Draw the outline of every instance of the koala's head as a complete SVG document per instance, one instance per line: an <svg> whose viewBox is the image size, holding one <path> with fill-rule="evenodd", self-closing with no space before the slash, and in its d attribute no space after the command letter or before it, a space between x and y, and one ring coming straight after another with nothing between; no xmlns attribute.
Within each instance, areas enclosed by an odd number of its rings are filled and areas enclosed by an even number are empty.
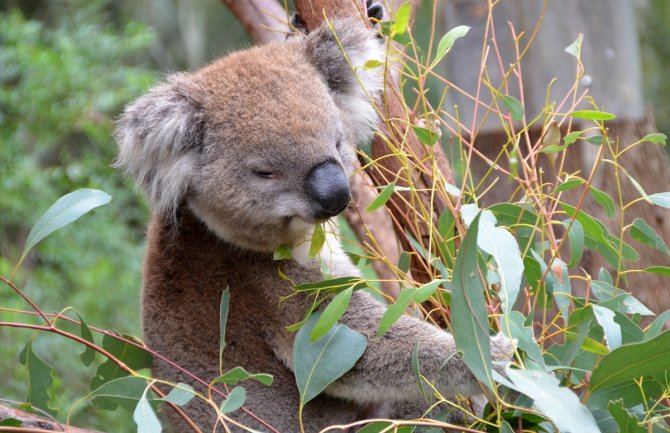
<svg viewBox="0 0 670 433"><path fill-rule="evenodd" d="M371 137L377 116L371 100L383 86L382 70L363 66L370 60L383 60L383 48L373 32L354 19L334 21L335 36L329 27L323 27L310 34L232 54L194 73L173 75L166 84L158 85L126 108L117 128L116 137L120 147L118 164L135 178L150 200L154 211L171 218L179 206L187 206L219 237L240 247L260 251L272 251L282 244L298 242L315 223L337 215L347 206L350 196L348 177L353 169L356 145Z"/></svg>

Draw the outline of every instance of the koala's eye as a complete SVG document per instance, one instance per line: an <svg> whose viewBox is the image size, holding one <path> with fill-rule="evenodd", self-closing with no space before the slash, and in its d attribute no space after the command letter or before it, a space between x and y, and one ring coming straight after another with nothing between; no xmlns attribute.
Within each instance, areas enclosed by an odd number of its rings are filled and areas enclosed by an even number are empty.
<svg viewBox="0 0 670 433"><path fill-rule="evenodd" d="M341 139L337 138L339 139L336 142L336 149L339 150L340 150L341 146Z"/></svg>
<svg viewBox="0 0 670 433"><path fill-rule="evenodd" d="M269 170L254 170L254 174L258 177L264 179L272 179L277 177L277 173L273 171Z"/></svg>

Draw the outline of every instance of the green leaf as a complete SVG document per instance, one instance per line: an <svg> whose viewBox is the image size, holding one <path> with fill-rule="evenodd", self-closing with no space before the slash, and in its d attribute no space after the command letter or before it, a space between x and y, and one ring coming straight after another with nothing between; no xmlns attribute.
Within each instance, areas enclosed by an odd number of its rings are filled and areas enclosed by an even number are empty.
<svg viewBox="0 0 670 433"><path fill-rule="evenodd" d="M252 374L248 372L242 367L235 367L212 381L212 384L223 383L230 385L237 385L239 382L250 379L255 380L269 387L273 382L273 376L269 374L259 373Z"/></svg>
<svg viewBox="0 0 670 433"><path fill-rule="evenodd" d="M572 290L567 266L565 262L558 258L555 258L551 264L551 268L546 277L547 289L554 297L561 313L566 320L569 314L569 309Z"/></svg>
<svg viewBox="0 0 670 433"><path fill-rule="evenodd" d="M502 303L503 314L508 315L516 301L520 289L524 266L519 246L513 235L503 228L496 227L497 220L491 210L482 210L478 231L477 244L479 248L492 256L496 262L498 274L500 278L500 286L499 297ZM462 206L462 215L466 224L470 223L479 212L476 205L469 204Z"/></svg>
<svg viewBox="0 0 670 433"><path fill-rule="evenodd" d="M652 194L647 197L651 203L655 204L655 205L670 209L670 192L661 192L663 193L658 193Z"/></svg>
<svg viewBox="0 0 670 433"><path fill-rule="evenodd" d="M228 287L225 288L227 289L223 290L220 302L220 306L219 327L220 331L219 352L219 371L221 372L223 369L223 352L226 346L225 336L228 316L229 308L230 296L229 292Z"/></svg>
<svg viewBox="0 0 670 433"><path fill-rule="evenodd" d="M139 377L129 376L125 376L105 382L100 386L91 392L87 397L93 399L93 404L95 407L107 410L115 410L118 405L129 411L133 411L146 390L147 386L146 380Z"/></svg>
<svg viewBox="0 0 670 433"><path fill-rule="evenodd" d="M615 313L609 309L593 303L591 306L594 316L604 332L605 336L605 341L608 349L611 351L621 346L622 342L622 338L621 327L615 321Z"/></svg>
<svg viewBox="0 0 670 433"><path fill-rule="evenodd" d="M614 114L606 112L594 110L577 110L569 113L570 116L581 119L599 121L613 120L617 117Z"/></svg>
<svg viewBox="0 0 670 433"><path fill-rule="evenodd" d="M433 296L439 286L447 282L447 279L435 279L430 282L416 289L412 297L412 300L417 303L421 303L426 301L432 296Z"/></svg>
<svg viewBox="0 0 670 433"><path fill-rule="evenodd" d="M55 415L55 410L49 404L52 398L52 388L54 381L54 373L53 368L41 359L34 351L32 345L34 341L30 340L19 354L19 362L27 367L28 375L28 391L27 402L34 406Z"/></svg>
<svg viewBox="0 0 670 433"><path fill-rule="evenodd" d="M646 341L656 337L661 333L664 327L666 321L670 320L670 310L668 310L656 317L646 330L644 336L644 341Z"/></svg>
<svg viewBox="0 0 670 433"><path fill-rule="evenodd" d="M390 198L396 187L396 182L392 182L383 188L378 195L369 205L366 210L368 212L374 211L385 204Z"/></svg>
<svg viewBox="0 0 670 433"><path fill-rule="evenodd" d="M555 189L555 193L566 191L573 189L579 186L584 184L585 182L583 179L579 178L569 178L562 183Z"/></svg>
<svg viewBox="0 0 670 433"><path fill-rule="evenodd" d="M58 199L40 218L33 227L28 236L21 256L15 268L12 272L12 276L17 271L27 254L36 244L55 231L67 225L76 220L91 210L99 206L109 203L111 196L102 191L91 189L81 189L65 195Z"/></svg>
<svg viewBox="0 0 670 433"><path fill-rule="evenodd" d="M664 266L652 266L644 269L645 272L648 272L666 276L670 276L670 267Z"/></svg>
<svg viewBox="0 0 670 433"><path fill-rule="evenodd" d="M648 134L639 141L642 142L649 142L655 144L666 145L667 136L665 134L661 133L650 133L652 134Z"/></svg>
<svg viewBox="0 0 670 433"><path fill-rule="evenodd" d="M152 364L152 355L147 351L121 339L105 334L102 343L104 349L113 355L128 367L134 370L139 370L145 368L149 368ZM95 389L99 387L105 382L128 375L128 373L111 360L109 358L99 366L96 372L96 375L91 381L90 389ZM123 338L132 341L137 341L133 336L122 335Z"/></svg>
<svg viewBox="0 0 670 433"><path fill-rule="evenodd" d="M392 422L388 421L375 421L356 431L356 433L412 433L413 427L409 425L394 427Z"/></svg>
<svg viewBox="0 0 670 433"><path fill-rule="evenodd" d="M367 338L362 334L353 330L342 324L336 323L324 337L314 342L310 342L310 335L321 314L320 312L313 313L296 334L293 350L293 369L300 396L300 406L302 407L319 394L329 385L351 369L364 352L367 345Z"/></svg>
<svg viewBox="0 0 670 433"><path fill-rule="evenodd" d="M605 192L591 185L589 189L594 199L605 211L609 218L613 218L615 213L616 207L615 203L611 196Z"/></svg>
<svg viewBox="0 0 670 433"><path fill-rule="evenodd" d="M243 387L239 387L239 386L232 389L228 396L221 404L220 408L220 412L223 414L234 412L242 407L246 400L246 391Z"/></svg>
<svg viewBox="0 0 670 433"><path fill-rule="evenodd" d="M314 228L311 240L310 245L308 256L311 258L315 257L319 254L322 249L326 239L326 235L323 223L317 223Z"/></svg>
<svg viewBox="0 0 670 433"><path fill-rule="evenodd" d="M559 386L559 380L553 376L541 371L517 370L508 367L506 370L508 377L514 384L520 392L533 399L533 405L551 420L560 431L580 433L601 433L593 416L587 408L580 403L578 397L572 390Z"/></svg>
<svg viewBox="0 0 670 433"><path fill-rule="evenodd" d="M511 203L501 203L490 206L489 209L496 217L500 224L507 226L514 226L519 224L523 224L531 226L535 226L537 223L539 218L537 214L529 207Z"/></svg>
<svg viewBox="0 0 670 433"><path fill-rule="evenodd" d="M80 315L77 313L80 323L80 334L82 338L90 343L95 344L90 328L86 324ZM82 362L85 366L89 366L95 358L96 352L90 346L85 346L84 351L80 354L80 358Z"/></svg>
<svg viewBox="0 0 670 433"><path fill-rule="evenodd" d="M593 293L596 298L602 301L606 301L623 295L622 309L621 312L628 314L640 314L644 316L654 315L654 313L638 300L629 293L606 282L597 280L593 280L591 283L591 288Z"/></svg>
<svg viewBox="0 0 670 433"><path fill-rule="evenodd" d="M407 273L409 270L411 263L411 256L405 251L403 251L400 255L398 265L398 267L402 272Z"/></svg>
<svg viewBox="0 0 670 433"><path fill-rule="evenodd" d="M575 41L574 41L568 46L563 50L566 52L572 55L578 59L580 58L581 53L581 49L583 38L583 34L580 33Z"/></svg>
<svg viewBox="0 0 670 433"><path fill-rule="evenodd" d="M337 322L344 313L348 307L353 293L353 286L352 286L336 295L323 311L319 319L313 329L310 335L310 342L312 343L324 336Z"/></svg>
<svg viewBox="0 0 670 433"><path fill-rule="evenodd" d="M512 311L508 317L507 323L504 322L503 329L509 326L512 337L516 339L518 348L524 351L529 359L535 363L538 367L543 368L545 367L545 362L541 351L534 337L534 334L532 326L525 326L526 318L518 311Z"/></svg>
<svg viewBox="0 0 670 433"><path fill-rule="evenodd" d="M494 390L491 361L488 319L483 294L483 286L478 265L477 238L480 219L482 215L480 211L472 221L458 251L453 272L452 289L452 303L451 307L452 323L457 349L462 352L464 362L479 381L485 384L490 390Z"/></svg>
<svg viewBox="0 0 670 433"><path fill-rule="evenodd" d="M594 145L602 145L604 138L602 135L594 135L587 138L586 141Z"/></svg>
<svg viewBox="0 0 670 433"><path fill-rule="evenodd" d="M503 421L500 426L500 433L515 433L514 431L508 422L504 421Z"/></svg>
<svg viewBox="0 0 670 433"><path fill-rule="evenodd" d="M645 376L663 377L670 368L668 361L670 357L670 331L666 331L653 339L639 343L619 347L603 358L593 371L589 386L589 393L593 394L601 388L633 381Z"/></svg>
<svg viewBox="0 0 670 433"><path fill-rule="evenodd" d="M573 131L565 136L564 139L565 146L567 146L576 142L581 136L584 132L585 131Z"/></svg>
<svg viewBox="0 0 670 433"><path fill-rule="evenodd" d="M396 10L393 22L391 25L391 34L404 34L407 30L408 25L411 17L411 6L410 2L405 2Z"/></svg>
<svg viewBox="0 0 670 433"><path fill-rule="evenodd" d="M183 406L192 400L195 395L195 391L190 385L182 383L178 383L162 400L169 402L178 406Z"/></svg>
<svg viewBox="0 0 670 433"><path fill-rule="evenodd" d="M670 250L660 235L644 220L640 218L636 218L632 224L630 234L632 238L644 244L670 255Z"/></svg>
<svg viewBox="0 0 670 433"><path fill-rule="evenodd" d="M433 146L441 136L437 132L432 130L414 125L412 125L412 128L421 142L426 145Z"/></svg>
<svg viewBox="0 0 670 433"><path fill-rule="evenodd" d="M568 232L568 236L570 243L570 260L567 266L570 267L575 267L580 263L584 250L584 239L585 237L584 230L578 220L574 220ZM571 220L564 220L562 225L568 226Z"/></svg>
<svg viewBox="0 0 670 433"><path fill-rule="evenodd" d="M281 245L274 251L273 255L273 259L274 261L278 261L290 259L293 257L293 249L291 245Z"/></svg>
<svg viewBox="0 0 670 433"><path fill-rule="evenodd" d="M133 414L133 419L138 427L137 433L160 433L162 429L160 422L158 418L146 397L146 391L150 389L147 387L145 391L140 398Z"/></svg>
<svg viewBox="0 0 670 433"><path fill-rule="evenodd" d="M467 34L470 29L469 26L462 25L453 28L446 33L440 40L437 47L435 58L432 63L432 67L433 66L443 59L453 46L456 40L463 37Z"/></svg>
<svg viewBox="0 0 670 433"><path fill-rule="evenodd" d="M619 428L619 433L647 433L648 430L639 424L639 420L628 412L624 406L622 400L609 402L608 410L616 422Z"/></svg>
<svg viewBox="0 0 670 433"><path fill-rule="evenodd" d="M516 98L512 96L506 95L501 95L502 102L510 113L513 120L518 121L523 120L524 114L524 109L520 101Z"/></svg>
<svg viewBox="0 0 670 433"><path fill-rule="evenodd" d="M411 302L416 290L415 288L408 288L402 290L395 302L387 308L383 315L378 328L377 336L382 336L405 312Z"/></svg>
<svg viewBox="0 0 670 433"><path fill-rule="evenodd" d="M23 424L23 422L17 419L13 418L4 418L0 420L0 426L15 427L21 427Z"/></svg>
<svg viewBox="0 0 670 433"><path fill-rule="evenodd" d="M365 282L359 278L355 277L341 277L335 279L325 280L312 283L306 283L294 286L293 290L300 292L310 293L318 291L338 292L347 288L353 285L355 290L364 286Z"/></svg>
<svg viewBox="0 0 670 433"><path fill-rule="evenodd" d="M369 70L369 69L373 69L383 65L384 63L378 60L374 59L370 60L368 60L364 65L364 69Z"/></svg>

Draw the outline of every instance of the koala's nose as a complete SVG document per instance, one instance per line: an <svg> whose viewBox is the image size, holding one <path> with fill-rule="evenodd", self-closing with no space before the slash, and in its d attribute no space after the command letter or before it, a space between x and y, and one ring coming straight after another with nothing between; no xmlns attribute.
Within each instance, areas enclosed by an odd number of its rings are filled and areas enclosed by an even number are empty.
<svg viewBox="0 0 670 433"><path fill-rule="evenodd" d="M306 188L308 196L312 199L315 205L314 212L314 217L318 219L326 219L339 214L346 208L350 199L350 192L348 179L342 167L337 163L333 161L327 161L314 167L309 173L306 180Z"/></svg>

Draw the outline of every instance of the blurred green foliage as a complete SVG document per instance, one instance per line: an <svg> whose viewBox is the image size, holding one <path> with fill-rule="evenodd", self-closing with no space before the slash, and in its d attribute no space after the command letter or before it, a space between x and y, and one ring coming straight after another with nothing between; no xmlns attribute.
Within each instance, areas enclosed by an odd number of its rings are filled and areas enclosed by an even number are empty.
<svg viewBox="0 0 670 433"><path fill-rule="evenodd" d="M82 187L102 189L113 196L112 204L97 210L75 225L66 228L42 242L25 262L14 281L47 312L53 312L70 305L75 306L91 325L139 335L139 279L147 210L130 181L126 180L111 166L117 149L112 138L114 120L124 103L143 92L157 76L137 59L152 41L154 35L143 26L132 22L119 27L112 24L103 0L61 2L54 6L50 24L28 19L18 9L0 14L0 197L0 273L7 276L18 258L26 236L35 220L61 195ZM81 349L68 342L63 349L53 337L38 339L36 349L44 359L55 367L62 382L56 393L63 417L75 400L86 394L88 386L77 355ZM16 360L19 352L31 335L28 331L1 329L0 398L23 401L26 392L25 373ZM25 309L29 308L5 286L0 291L3 307ZM95 420L74 418L73 422L100 428L111 427L104 415L96 414ZM111 431L127 430L119 425ZM12 320L7 312L1 319Z"/></svg>
<svg viewBox="0 0 670 433"><path fill-rule="evenodd" d="M670 3L666 0L647 0L639 14L639 28L641 43L641 54L643 70L643 80L645 95L652 107L658 130L670 136L670 105L667 101L670 96L670 82L667 78L667 72L670 68Z"/></svg>

